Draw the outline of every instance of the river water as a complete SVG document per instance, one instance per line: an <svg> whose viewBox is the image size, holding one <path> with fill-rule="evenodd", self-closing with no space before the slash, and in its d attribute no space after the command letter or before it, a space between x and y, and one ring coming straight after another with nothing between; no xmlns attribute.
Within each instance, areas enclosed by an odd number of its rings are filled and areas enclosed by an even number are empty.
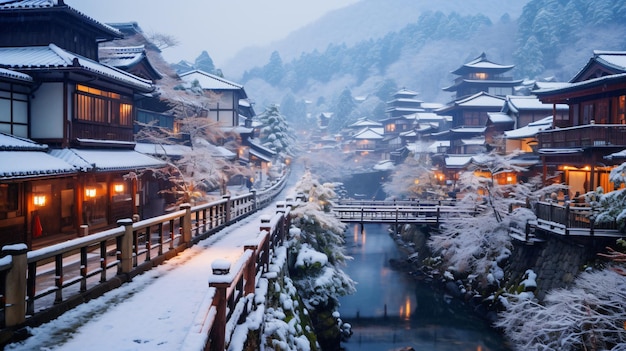
<svg viewBox="0 0 626 351"><path fill-rule="evenodd" d="M405 347L412 347L416 350L443 351L509 351L510 349L501 335L489 327L488 323L472 313L469 307L458 300L450 298L440 291L431 289L428 283L415 280L403 272L392 270L389 264L389 259L402 257L395 243L388 233L388 225L374 224L365 224L363 233L358 224L350 228L346 234L346 252L352 258L343 269L357 284L357 293L340 298L341 306L339 310L344 321L352 324L353 336L341 345L348 351L376 351L395 350Z"/></svg>

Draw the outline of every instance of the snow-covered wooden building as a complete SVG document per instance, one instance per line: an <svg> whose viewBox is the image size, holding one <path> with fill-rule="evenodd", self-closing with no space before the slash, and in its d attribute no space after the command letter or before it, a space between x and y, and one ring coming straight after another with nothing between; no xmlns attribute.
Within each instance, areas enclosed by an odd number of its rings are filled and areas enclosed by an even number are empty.
<svg viewBox="0 0 626 351"><path fill-rule="evenodd" d="M116 219L132 217L142 203L141 194L145 191L146 179L139 177L125 177L155 167L164 167L164 162L135 151L133 130L136 97L152 94L156 90L152 81L99 62L98 44L123 36L118 30L95 20L68 6L62 0L32 1L25 0L0 3L0 66L5 74L0 76L0 128L5 134L5 143L1 146L6 153L0 161L4 167L0 181L0 237L0 243L25 242L32 244L32 238L62 233L77 235L84 224L92 228L103 228L116 225ZM11 163L21 151L19 139L28 145L23 151L29 151L23 158ZM39 170L33 158L56 159L55 163L41 163ZM22 160L35 168L25 172Z"/></svg>
<svg viewBox="0 0 626 351"><path fill-rule="evenodd" d="M594 190L601 185L605 191L612 191L614 186L609 180L609 173L615 164L623 162L623 159L610 157L610 155L626 149L626 52L606 51L595 51L588 62L568 83L556 88L533 91L543 103L552 104L555 111L559 104L569 105L569 113L553 120L552 128L543 130L538 133L538 151L543 160L545 175L560 171L563 175L563 181L569 185L571 192L583 192Z"/></svg>

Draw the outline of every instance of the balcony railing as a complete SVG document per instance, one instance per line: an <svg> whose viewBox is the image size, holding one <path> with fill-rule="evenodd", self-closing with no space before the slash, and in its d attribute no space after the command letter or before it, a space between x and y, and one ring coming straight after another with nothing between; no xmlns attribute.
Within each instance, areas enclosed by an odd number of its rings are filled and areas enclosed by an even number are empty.
<svg viewBox="0 0 626 351"><path fill-rule="evenodd" d="M626 146L626 125L620 124L590 124L586 125L564 128L560 128L543 131L538 134L539 148L582 148L598 146Z"/></svg>

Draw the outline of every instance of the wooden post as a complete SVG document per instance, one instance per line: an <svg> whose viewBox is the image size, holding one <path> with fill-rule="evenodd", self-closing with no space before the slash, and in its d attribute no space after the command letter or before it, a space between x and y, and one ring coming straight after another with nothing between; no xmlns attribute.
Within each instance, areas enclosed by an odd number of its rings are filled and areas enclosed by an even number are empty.
<svg viewBox="0 0 626 351"><path fill-rule="evenodd" d="M270 218L265 217L261 215L261 221L260 232L267 231L266 238L263 243L262 252L262 260L261 265L262 263L264 273L269 270L270 252L270 245L274 239L272 234L270 223Z"/></svg>
<svg viewBox="0 0 626 351"><path fill-rule="evenodd" d="M230 223L231 219L231 200L230 195L225 195L221 197L226 200L225 207L225 224L226 224Z"/></svg>
<svg viewBox="0 0 626 351"><path fill-rule="evenodd" d="M1 253L6 256L11 256L12 262L12 266L8 271L5 278L5 327L11 327L16 326L25 322L26 318L26 287L27 265L27 258L28 246L24 244L4 246Z"/></svg>
<svg viewBox="0 0 626 351"><path fill-rule="evenodd" d="M191 242L191 204L185 203L180 205L180 209L186 211L184 216L180 220L180 225L182 232L182 241L187 244Z"/></svg>
<svg viewBox="0 0 626 351"><path fill-rule="evenodd" d="M252 210L253 212L257 210L257 191L256 189L252 189L251 191L253 204L252 206Z"/></svg>
<svg viewBox="0 0 626 351"><path fill-rule="evenodd" d="M125 232L121 239L121 244L119 248L120 256L120 272L125 274L131 272L133 267L133 223L132 219L121 219L117 221L117 224L125 227Z"/></svg>
<svg viewBox="0 0 626 351"><path fill-rule="evenodd" d="M225 351L225 338L227 318L227 290L230 286L230 282L210 282L208 286L215 288L215 294L211 305L215 307L216 313L214 323L209 335L210 342L208 350L213 351ZM230 268L230 263L223 260L216 260L212 265L213 275L225 275L229 274Z"/></svg>
<svg viewBox="0 0 626 351"><path fill-rule="evenodd" d="M255 293L256 279L256 266L258 257L257 256L257 245L249 244L244 246L244 252L247 250L252 250L252 254L244 268L244 280L245 278L244 293L246 295Z"/></svg>

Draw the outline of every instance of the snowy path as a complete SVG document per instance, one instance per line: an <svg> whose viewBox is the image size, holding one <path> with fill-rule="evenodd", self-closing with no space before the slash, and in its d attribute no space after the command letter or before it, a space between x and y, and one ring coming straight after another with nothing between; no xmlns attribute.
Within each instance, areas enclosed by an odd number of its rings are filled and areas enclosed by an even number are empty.
<svg viewBox="0 0 626 351"><path fill-rule="evenodd" d="M98 298L67 312L56 320L32 329L33 336L19 344L7 345L6 350L180 350L193 322L199 307L208 292L208 278L211 273L211 263L217 259L225 259L234 262L243 254L243 243L248 241L259 233L261 215L275 213L275 203L266 208L226 228L186 250L176 257L142 275L135 277L133 281Z"/></svg>

